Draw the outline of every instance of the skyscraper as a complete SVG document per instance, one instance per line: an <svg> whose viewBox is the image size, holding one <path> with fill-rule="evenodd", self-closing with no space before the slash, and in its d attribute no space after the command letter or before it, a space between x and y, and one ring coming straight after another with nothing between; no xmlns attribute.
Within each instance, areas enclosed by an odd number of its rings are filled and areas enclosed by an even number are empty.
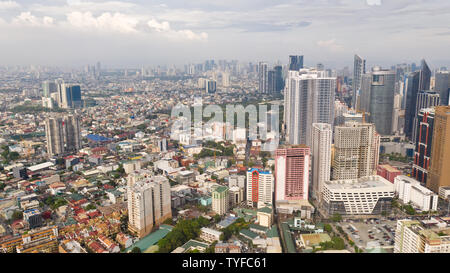
<svg viewBox="0 0 450 273"><path fill-rule="evenodd" d="M171 208L170 184L167 178L163 176L153 176L138 180L133 184L129 184L127 189L128 201L128 211L129 223L128 227L131 232L135 234L140 238L144 237L152 231L153 227L158 226L168 219L172 217Z"/></svg>
<svg viewBox="0 0 450 273"><path fill-rule="evenodd" d="M349 122L342 126L335 126L335 139L333 163L332 180L354 179L374 175L377 169L379 158L380 137L375 130L374 124L364 123Z"/></svg>
<svg viewBox="0 0 450 273"><path fill-rule="evenodd" d="M224 186L219 186L213 190L212 195L212 210L218 214L221 215L227 213L229 206L229 191L228 187Z"/></svg>
<svg viewBox="0 0 450 273"><path fill-rule="evenodd" d="M368 121L375 124L377 132L382 135L390 135L392 130L392 121L394 104L395 86L395 71L388 70L384 70L376 66L369 75L368 77L363 77L361 97L361 101L362 110L368 113Z"/></svg>
<svg viewBox="0 0 450 273"><path fill-rule="evenodd" d="M415 146L414 161L412 171L412 176L417 180L423 183L427 182L428 171L431 157L432 145L434 122L435 112L434 108L426 108L420 110L416 119L416 125L417 131L415 141Z"/></svg>
<svg viewBox="0 0 450 273"><path fill-rule="evenodd" d="M58 117L59 118L47 118L45 122L46 137L47 145L47 154L50 156L56 155L60 155L64 153L64 138L63 119Z"/></svg>
<svg viewBox="0 0 450 273"><path fill-rule="evenodd" d="M296 200L308 200L309 173L310 157L310 148L305 145L299 145L295 146L280 146L275 152L275 201Z"/></svg>
<svg viewBox="0 0 450 273"><path fill-rule="evenodd" d="M354 64L353 77L352 86L353 92L352 105L354 109L358 109L359 99L359 93L361 89L362 79L362 75L366 74L365 67L366 61L356 54L354 57Z"/></svg>
<svg viewBox="0 0 450 273"><path fill-rule="evenodd" d="M432 145L430 167L428 175L426 187L438 194L440 187L446 186L450 186L450 143L449 139L450 133L450 106L439 106L435 108L435 114Z"/></svg>
<svg viewBox="0 0 450 273"><path fill-rule="evenodd" d="M258 74L259 86L259 90L258 88L259 93L268 93L268 87L269 89L268 82L268 67L267 63L260 62L258 66Z"/></svg>
<svg viewBox="0 0 450 273"><path fill-rule="evenodd" d="M78 116L74 115L70 115L62 117L50 117L45 120L45 126L47 145L47 152L49 156L59 155L76 152L81 148L81 140L79 120Z"/></svg>
<svg viewBox="0 0 450 273"><path fill-rule="evenodd" d="M43 97L48 98L50 98L51 93L57 92L57 86L55 82L46 81L42 83L43 93Z"/></svg>
<svg viewBox="0 0 450 273"><path fill-rule="evenodd" d="M436 73L435 78L435 90L440 96L440 105L441 105L445 106L450 104L449 98L450 88L450 72L448 71L440 71Z"/></svg>
<svg viewBox="0 0 450 273"><path fill-rule="evenodd" d="M77 152L81 147L81 137L80 132L79 117L75 115L69 115L64 117L64 121L65 135L64 133L65 139L65 152Z"/></svg>
<svg viewBox="0 0 450 273"><path fill-rule="evenodd" d="M276 93L280 93L284 88L284 82L282 72L282 67L280 66L276 66L274 67L275 75L275 91Z"/></svg>
<svg viewBox="0 0 450 273"><path fill-rule="evenodd" d="M414 119L413 128L412 141L416 140L417 136L417 132L419 123L417 121L418 115L421 109L427 108L435 106L438 106L440 102L439 94L433 91L419 91L418 95L417 93L416 106L415 115Z"/></svg>
<svg viewBox="0 0 450 273"><path fill-rule="evenodd" d="M303 64L303 62L304 56L300 55L290 55L289 58L289 71L298 71L304 67Z"/></svg>
<svg viewBox="0 0 450 273"><path fill-rule="evenodd" d="M413 72L408 74L405 80L405 90L406 94L403 96L406 98L405 103L405 123L404 132L407 137L412 138L413 126L414 118L415 116L417 96L419 89L420 72Z"/></svg>
<svg viewBox="0 0 450 273"><path fill-rule="evenodd" d="M272 204L273 202L274 181L274 177L270 171L265 171L253 168L247 170L247 203L251 206L255 206L259 203Z"/></svg>
<svg viewBox="0 0 450 273"><path fill-rule="evenodd" d="M427 64L425 60L422 60L421 62L421 66L419 84L419 91L426 90L430 90L431 75L431 71Z"/></svg>
<svg viewBox="0 0 450 273"><path fill-rule="evenodd" d="M57 84L58 99L59 97L58 106L61 108L67 109L70 108L82 108L81 89L79 85L69 85L62 82L61 82Z"/></svg>
<svg viewBox="0 0 450 273"><path fill-rule="evenodd" d="M286 142L289 144L305 144L310 147L311 142L312 123L324 123L333 124L334 120L335 89L336 85L336 78L330 77L324 77L324 72L311 69L302 69L299 71L289 71L288 77L286 82L285 107L284 118L286 126Z"/></svg>
<svg viewBox="0 0 450 273"><path fill-rule="evenodd" d="M330 124L322 123L313 123L312 142L312 172L313 170L312 179L313 195L317 200L321 200L321 195L322 191L323 183L330 180L331 170L331 157L332 135L332 127Z"/></svg>

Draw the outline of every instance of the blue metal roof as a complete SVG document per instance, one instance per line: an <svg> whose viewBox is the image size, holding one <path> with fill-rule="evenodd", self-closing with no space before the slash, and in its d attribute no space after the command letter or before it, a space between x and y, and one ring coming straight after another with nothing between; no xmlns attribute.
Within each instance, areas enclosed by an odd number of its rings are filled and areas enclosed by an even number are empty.
<svg viewBox="0 0 450 273"><path fill-rule="evenodd" d="M255 168L251 168L247 171L250 172L257 171L258 173L265 174L271 174L271 172L269 171L263 171L259 169Z"/></svg>

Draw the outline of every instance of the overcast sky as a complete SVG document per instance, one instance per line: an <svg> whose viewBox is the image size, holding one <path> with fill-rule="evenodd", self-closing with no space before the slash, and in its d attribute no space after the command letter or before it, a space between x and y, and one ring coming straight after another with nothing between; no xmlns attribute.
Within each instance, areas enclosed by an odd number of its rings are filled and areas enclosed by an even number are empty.
<svg viewBox="0 0 450 273"><path fill-rule="evenodd" d="M108 67L172 64L180 65L191 62L201 62L207 59L237 59L243 61L261 60L271 62L279 60L286 64L289 54L304 54L306 65L314 65L320 61L328 67L352 66L353 55L357 53L367 59L369 64L387 65L404 62L418 62L424 57L432 68L450 64L450 0L198 0L124 0L110 1L88 0L0 0L0 64L29 64L79 66L100 61Z"/></svg>

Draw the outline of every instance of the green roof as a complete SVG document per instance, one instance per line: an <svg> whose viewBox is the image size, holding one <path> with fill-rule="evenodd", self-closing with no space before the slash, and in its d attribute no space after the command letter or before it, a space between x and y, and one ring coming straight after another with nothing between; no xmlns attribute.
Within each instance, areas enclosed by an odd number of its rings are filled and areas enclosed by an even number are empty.
<svg viewBox="0 0 450 273"><path fill-rule="evenodd" d="M251 228L258 230L266 232L268 231L268 228L260 225L254 224L250 224L249 227L249 229L253 229Z"/></svg>
<svg viewBox="0 0 450 273"><path fill-rule="evenodd" d="M220 186L216 188L215 191L216 192L221 193L226 191L227 189L228 191L228 187L224 186Z"/></svg>
<svg viewBox="0 0 450 273"><path fill-rule="evenodd" d="M125 252L127 252L135 247L137 247L141 249L141 253L145 251L150 247L156 244L162 239L174 228L168 225L161 225L161 227L157 230L155 232L151 233L140 240L125 250Z"/></svg>
<svg viewBox="0 0 450 273"><path fill-rule="evenodd" d="M284 238L284 240L287 250L288 253L296 253L296 249L291 235L288 223L284 222L281 225L282 230Z"/></svg>
<svg viewBox="0 0 450 273"><path fill-rule="evenodd" d="M273 225L271 229L266 232L266 236L270 238L276 237L280 237L279 236L278 230L276 225Z"/></svg>
<svg viewBox="0 0 450 273"><path fill-rule="evenodd" d="M247 229L242 229L240 232L240 234L246 237L248 237L252 239L254 239L258 237L258 234L255 233Z"/></svg>
<svg viewBox="0 0 450 273"><path fill-rule="evenodd" d="M272 209L268 207L265 207L258 209L258 212L268 213L270 214L272 213Z"/></svg>
<svg viewBox="0 0 450 273"><path fill-rule="evenodd" d="M210 245L209 244L198 241L191 239L182 246L185 250L189 249L191 247L195 247L193 248L200 247L206 248Z"/></svg>

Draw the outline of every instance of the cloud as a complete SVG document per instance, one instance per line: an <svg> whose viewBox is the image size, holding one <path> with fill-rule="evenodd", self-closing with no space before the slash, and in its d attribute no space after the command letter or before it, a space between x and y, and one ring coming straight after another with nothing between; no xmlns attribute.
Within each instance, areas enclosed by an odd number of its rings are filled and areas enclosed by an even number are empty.
<svg viewBox="0 0 450 273"><path fill-rule="evenodd" d="M170 38L175 39L182 38L180 39L195 40L207 40L208 36L208 34L204 32L198 33L193 32L193 31L188 29L180 30L176 30L172 29L169 22L167 21L158 22L156 19L152 19L147 22L147 24L150 30L156 32L161 33Z"/></svg>
<svg viewBox="0 0 450 273"><path fill-rule="evenodd" d="M370 6L380 6L381 4L381 0L366 0L367 4Z"/></svg>
<svg viewBox="0 0 450 273"><path fill-rule="evenodd" d="M321 40L317 42L317 46L327 49L333 52L342 51L344 47L336 42L336 39L331 39L329 40Z"/></svg>
<svg viewBox="0 0 450 273"><path fill-rule="evenodd" d="M19 8L20 6L21 5L14 1L0 1L0 10L5 10Z"/></svg>
<svg viewBox="0 0 450 273"><path fill-rule="evenodd" d="M72 12L67 15L67 22L70 26L87 30L94 29L102 31L108 31L124 33L137 33L138 31L136 28L138 24L138 20L136 18L120 13L114 13L114 14L107 12L100 15L96 17L90 12Z"/></svg>
<svg viewBox="0 0 450 273"><path fill-rule="evenodd" d="M16 17L12 20L12 23L16 25L20 25L31 26L36 27L51 26L54 24L54 20L52 17L46 16L45 16L41 18L35 16L30 13L32 12L22 12L21 14Z"/></svg>

